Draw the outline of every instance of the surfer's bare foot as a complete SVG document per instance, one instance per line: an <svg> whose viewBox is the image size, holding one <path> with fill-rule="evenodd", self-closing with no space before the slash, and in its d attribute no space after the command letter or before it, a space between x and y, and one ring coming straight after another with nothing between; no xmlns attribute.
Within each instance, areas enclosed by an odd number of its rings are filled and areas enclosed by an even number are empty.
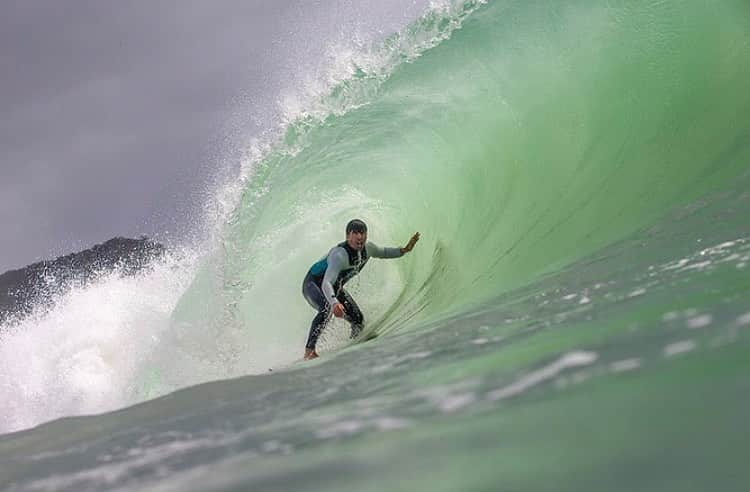
<svg viewBox="0 0 750 492"><path fill-rule="evenodd" d="M318 354L316 353L314 349L306 349L305 351L304 360L310 360L318 357Z"/></svg>

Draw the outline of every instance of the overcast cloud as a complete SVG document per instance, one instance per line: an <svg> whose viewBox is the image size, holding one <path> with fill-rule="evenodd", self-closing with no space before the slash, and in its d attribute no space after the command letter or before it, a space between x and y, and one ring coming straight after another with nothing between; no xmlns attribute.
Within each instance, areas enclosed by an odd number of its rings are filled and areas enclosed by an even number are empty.
<svg viewBox="0 0 750 492"><path fill-rule="evenodd" d="M132 237L143 234L165 237L170 230L184 230L194 209L199 208L207 180L230 150L227 136L250 136L278 120L277 93L301 77L299 71L322 63L326 44L352 32L372 40L405 25L422 11L428 0L192 1L175 0L122 2L91 0L1 0L0 5L0 255L0 272L77 250L119 235Z"/></svg>

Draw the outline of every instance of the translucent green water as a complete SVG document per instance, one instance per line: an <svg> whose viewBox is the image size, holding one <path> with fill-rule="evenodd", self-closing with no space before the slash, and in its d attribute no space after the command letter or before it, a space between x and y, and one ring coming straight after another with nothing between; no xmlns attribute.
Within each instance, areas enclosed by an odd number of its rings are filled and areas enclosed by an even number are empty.
<svg viewBox="0 0 750 492"><path fill-rule="evenodd" d="M371 239L385 244L403 243L415 229L424 234L417 253L400 264L372 268L398 268L398 279L385 281L383 272L367 272L373 283L399 292L385 325L395 324L407 312L420 309L420 317L440 314L521 286L543 273L554 271L658 219L672 206L686 203L723 186L748 166L750 19L745 2L710 4L698 2L492 2L472 14L452 36L414 62L397 66L389 79L361 98L362 107L342 115L328 115L320 125L306 120L289 129L286 145L264 162L262 171L252 182L230 231L226 275L245 285L263 284L266 289L301 277L307 265L342 237L342 225L354 215L371 222ZM279 280L258 279L269 269ZM371 83L364 76L351 85Z"/></svg>

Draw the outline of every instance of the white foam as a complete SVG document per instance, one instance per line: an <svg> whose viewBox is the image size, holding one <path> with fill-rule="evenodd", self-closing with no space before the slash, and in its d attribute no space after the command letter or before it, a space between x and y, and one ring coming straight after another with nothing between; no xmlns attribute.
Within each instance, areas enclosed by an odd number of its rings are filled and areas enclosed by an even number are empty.
<svg viewBox="0 0 750 492"><path fill-rule="evenodd" d="M29 427L54 418L74 414L99 413L137 402L143 397L137 393L135 383L142 363L160 342L160 337L169 324L170 315L190 277L179 273L189 271L191 265L166 258L149 270L127 278L113 273L88 286L75 288L57 299L57 303L49 312L41 312L26 319L16 326L6 328L0 339L0 431L5 432Z"/></svg>
<svg viewBox="0 0 750 492"><path fill-rule="evenodd" d="M682 271L691 270L703 270L705 269L713 263L709 260L705 260L707 261L698 262L690 265L683 268Z"/></svg>
<svg viewBox="0 0 750 492"><path fill-rule="evenodd" d="M569 368L589 365L593 363L598 359L598 355L594 352L582 351L575 351L564 355L554 362L537 370L523 376L518 380L507 386L487 393L487 399L495 401L518 395L531 388L556 376L556 375Z"/></svg>
<svg viewBox="0 0 750 492"><path fill-rule="evenodd" d="M431 351L423 351L419 352L416 352L407 354L402 357L401 360L405 361L410 360L416 360L423 359L428 357L433 354L432 353Z"/></svg>
<svg viewBox="0 0 750 492"><path fill-rule="evenodd" d="M417 392L417 395L425 399L443 413L451 413L470 405L475 402L477 398L474 393L474 389L478 383L476 380L467 380L456 383L453 383L448 385L426 388Z"/></svg>
<svg viewBox="0 0 750 492"><path fill-rule="evenodd" d="M379 430L384 431L397 430L407 428L413 425L410 421L406 419L390 417L381 417L374 420L375 427Z"/></svg>
<svg viewBox="0 0 750 492"><path fill-rule="evenodd" d="M646 293L646 289L644 288L639 288L630 292L627 296L629 298L640 296Z"/></svg>
<svg viewBox="0 0 750 492"><path fill-rule="evenodd" d="M713 255L723 253L723 249L729 248L735 245L739 241L728 241L718 245L705 249L700 252L700 255Z"/></svg>
<svg viewBox="0 0 750 492"><path fill-rule="evenodd" d="M683 258L676 262L672 262L667 264L664 268L664 270L668 270L679 269L683 267L688 264L691 260L687 258Z"/></svg>
<svg viewBox="0 0 750 492"><path fill-rule="evenodd" d="M318 438L323 439L327 439L355 434L359 432L365 428L365 423L361 421L351 419L353 420L343 420L323 429L320 429L315 433Z"/></svg>
<svg viewBox="0 0 750 492"><path fill-rule="evenodd" d="M714 318L709 314L698 316L688 319L686 322L687 327L691 329L695 329L704 327L710 325Z"/></svg>
<svg viewBox="0 0 750 492"><path fill-rule="evenodd" d="M748 312L736 318L736 324L740 326L749 325L750 323L750 312Z"/></svg>
<svg viewBox="0 0 750 492"><path fill-rule="evenodd" d="M403 429L411 426L412 422L406 419L386 416L364 419L349 419L334 422L324 428L317 430L315 434L319 439L329 439L353 435L364 431L368 429L373 429L384 432Z"/></svg>
<svg viewBox="0 0 750 492"><path fill-rule="evenodd" d="M694 350L697 346L695 342L691 340L685 340L677 342L665 346L663 352L666 357L670 357L688 352Z"/></svg>
<svg viewBox="0 0 750 492"><path fill-rule="evenodd" d="M639 358L631 358L617 361L610 364L610 370L617 373L629 371L637 369L641 366L641 362Z"/></svg>
<svg viewBox="0 0 750 492"><path fill-rule="evenodd" d="M465 393L461 394L448 396L438 402L438 408L444 413L452 413L472 404L476 401L476 396L471 393Z"/></svg>

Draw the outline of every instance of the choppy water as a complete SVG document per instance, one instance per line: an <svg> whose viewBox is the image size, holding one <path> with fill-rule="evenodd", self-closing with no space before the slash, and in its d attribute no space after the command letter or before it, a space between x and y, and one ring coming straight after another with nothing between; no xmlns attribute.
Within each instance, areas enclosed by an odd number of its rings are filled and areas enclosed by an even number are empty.
<svg viewBox="0 0 750 492"><path fill-rule="evenodd" d="M160 290L142 278L138 309L124 305L125 327L142 332L118 366L120 336L107 337L64 375L52 379L58 398L8 382L5 429L23 428L56 416L100 410L166 395L110 414L64 419L0 438L0 485L13 490L159 489L166 490L746 490L749 477L744 464L748 455L750 280L750 11L745 2L467 2L439 8L372 52L316 106L290 122L281 141L258 151L220 234L220 247L198 258L189 274L159 266ZM325 332L319 361L297 364L313 313L298 293L306 267L342 237L343 224L354 215L368 221L372 240L385 245L404 243L415 229L423 235L413 254L396 261L373 261L352 286L375 340L348 346L346 326L335 323ZM92 289L70 297L67 314L89 305L124 280L113 279L102 292ZM7 355L22 344L19 334L1 341Z"/></svg>

